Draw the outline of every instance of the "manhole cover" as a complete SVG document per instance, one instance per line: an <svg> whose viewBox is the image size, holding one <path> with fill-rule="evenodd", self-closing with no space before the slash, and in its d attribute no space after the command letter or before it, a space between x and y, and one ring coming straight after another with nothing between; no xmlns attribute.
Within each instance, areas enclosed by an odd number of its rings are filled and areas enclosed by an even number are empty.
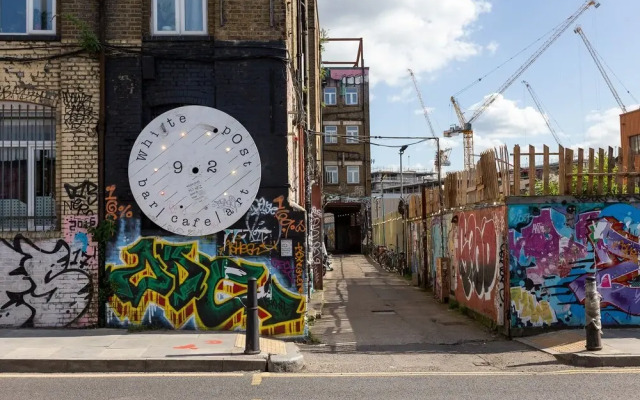
<svg viewBox="0 0 640 400"><path fill-rule="evenodd" d="M395 314L395 311L393 310L372 310L372 313L385 315L386 314Z"/></svg>

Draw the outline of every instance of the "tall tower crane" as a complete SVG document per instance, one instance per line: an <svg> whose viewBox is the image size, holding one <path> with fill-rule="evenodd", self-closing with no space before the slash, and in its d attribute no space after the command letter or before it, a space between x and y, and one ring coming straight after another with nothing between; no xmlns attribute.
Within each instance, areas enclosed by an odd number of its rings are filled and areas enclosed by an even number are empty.
<svg viewBox="0 0 640 400"><path fill-rule="evenodd" d="M523 80L522 82L528 90L535 104L543 118L551 133L558 145L561 145L560 139L558 137L555 131L552 127L549 119L543 109L542 105L537 96L530 85L527 81Z"/></svg>
<svg viewBox="0 0 640 400"><path fill-rule="evenodd" d="M470 119L466 120L454 96L450 98L457 115L460 125L454 125L448 130L444 132L444 137L451 137L461 133L463 134L464 146L464 169L467 170L474 168L474 155L472 123L501 95L539 57L557 38L591 6L599 7L600 3L594 0L590 0L585 2L582 6L554 30L549 38L525 62L497 91L485 99L485 100L474 112Z"/></svg>
<svg viewBox="0 0 640 400"><path fill-rule="evenodd" d="M577 26L574 30L575 33L579 34L586 46L596 65L603 77L618 104L624 113L627 112L626 108L608 76L598 57L596 52L587 38L580 26Z"/></svg>
<svg viewBox="0 0 640 400"><path fill-rule="evenodd" d="M408 71L412 79L416 92L418 98L423 111L424 116L431 133L432 137L436 137L435 131L434 129L426 108L413 71L409 67ZM439 151L439 154L436 154L436 162L441 166L448 166L451 164L449 160L449 153L451 152L451 148L446 148Z"/></svg>

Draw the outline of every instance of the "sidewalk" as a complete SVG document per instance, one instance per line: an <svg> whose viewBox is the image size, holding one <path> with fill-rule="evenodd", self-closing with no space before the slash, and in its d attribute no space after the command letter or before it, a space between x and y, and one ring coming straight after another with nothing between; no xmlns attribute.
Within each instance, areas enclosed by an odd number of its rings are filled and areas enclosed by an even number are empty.
<svg viewBox="0 0 640 400"><path fill-rule="evenodd" d="M559 331L542 334L535 336L514 339L520 342L552 355L559 361L566 364L585 367L635 367L640 366L640 328L630 328L608 329L604 328L602 338L602 351L586 351L585 329Z"/></svg>
<svg viewBox="0 0 640 400"><path fill-rule="evenodd" d="M153 331L137 333L130 333L125 330L103 329L76 330L14 329L0 330L0 372L39 372L43 373L66 372L217 372L250 371L290 372L299 371L303 366L303 357L294 343L271 339L260 338L261 354L245 356L245 333L221 332L209 333L177 331Z"/></svg>

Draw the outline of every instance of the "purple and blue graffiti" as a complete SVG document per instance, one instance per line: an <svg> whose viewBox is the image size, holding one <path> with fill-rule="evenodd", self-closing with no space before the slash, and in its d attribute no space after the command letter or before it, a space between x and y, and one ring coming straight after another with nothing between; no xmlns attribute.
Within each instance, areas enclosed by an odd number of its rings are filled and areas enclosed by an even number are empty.
<svg viewBox="0 0 640 400"><path fill-rule="evenodd" d="M640 251L640 210L636 205L620 204L589 203L573 205L552 204L536 205L509 205L509 236L511 315L512 326L519 328L553 326L583 326L585 321L584 308L584 285L587 275L596 276L599 293L604 297L601 304L603 325L640 325L640 278L638 274L638 255Z"/></svg>

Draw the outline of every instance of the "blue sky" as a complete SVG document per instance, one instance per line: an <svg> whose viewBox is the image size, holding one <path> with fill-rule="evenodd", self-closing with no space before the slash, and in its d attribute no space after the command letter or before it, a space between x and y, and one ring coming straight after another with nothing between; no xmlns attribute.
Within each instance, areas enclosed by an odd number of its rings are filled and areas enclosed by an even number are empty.
<svg viewBox="0 0 640 400"><path fill-rule="evenodd" d="M328 31L329 37L363 37L365 62L371 72L371 134L382 136L431 136L407 68L414 71L437 136L458 121L449 98L491 71L479 82L456 96L468 119L472 109L497 90L542 44L552 29L573 14L585 0L319 0L320 26ZM640 0L601 0L600 8L591 7L573 24L474 123L475 154L503 143L512 151L514 144L558 147L521 80L528 81L541 101L564 147L594 147L619 145L619 107L574 27L579 24L607 67L607 72L628 111L637 109L640 87L638 33L634 30L640 10ZM434 148L432 144L413 145L405 152L404 167L433 169ZM396 151L372 146L373 169L399 166L399 157ZM442 144L452 148L450 170L462 170L462 138L442 139ZM329 44L323 59L355 59L355 49L340 44ZM398 140L383 143L401 145L410 141Z"/></svg>

